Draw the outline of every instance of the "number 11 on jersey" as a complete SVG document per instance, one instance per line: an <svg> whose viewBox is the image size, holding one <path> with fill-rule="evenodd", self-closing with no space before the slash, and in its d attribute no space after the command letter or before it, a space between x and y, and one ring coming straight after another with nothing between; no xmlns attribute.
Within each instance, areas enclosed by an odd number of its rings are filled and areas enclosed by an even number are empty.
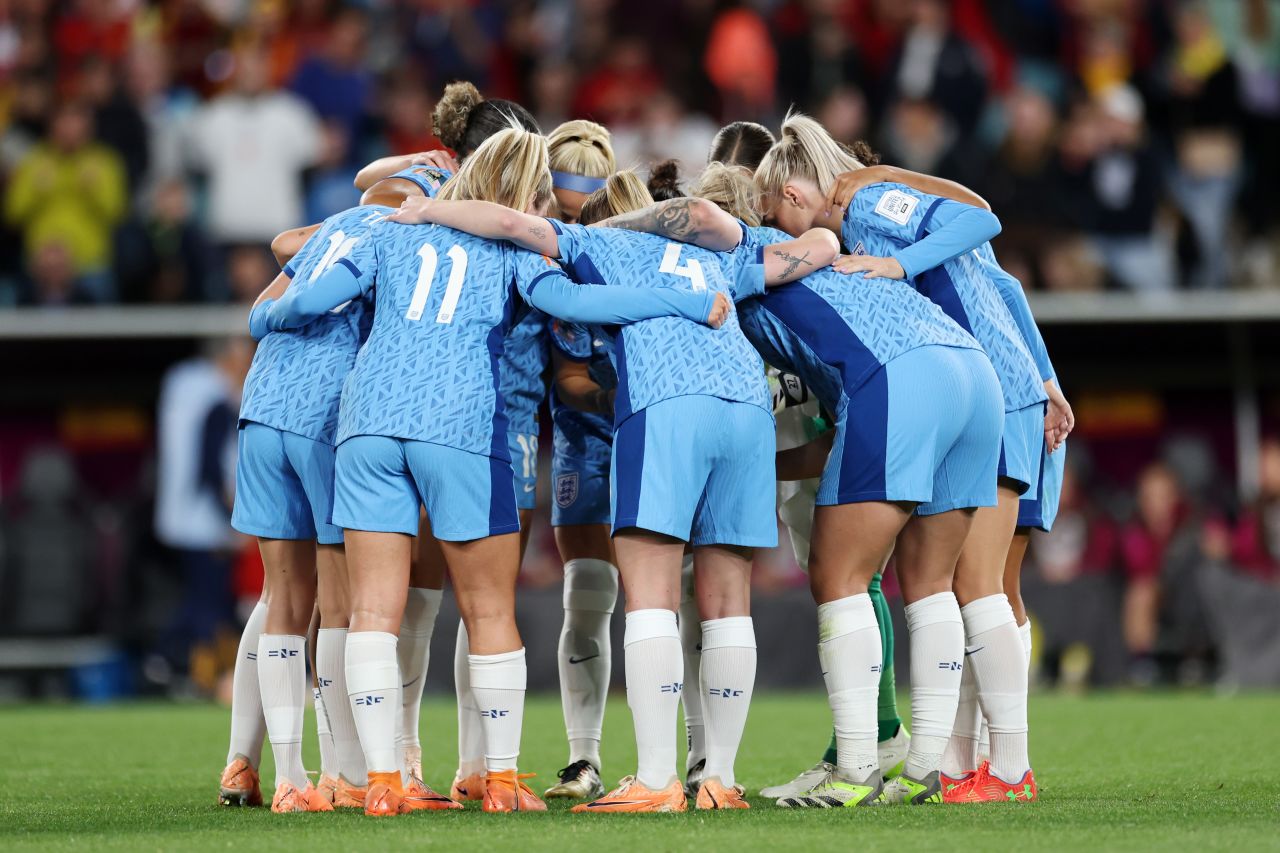
<svg viewBox="0 0 1280 853"><path fill-rule="evenodd" d="M415 288L405 318L414 322L420 321L428 300L432 284L438 265L438 254L435 247L429 243L424 243L416 253L420 260L419 272ZM447 250L446 255L451 262L451 268L441 306L436 317L436 323L451 323L456 309L467 268L468 258L465 249L455 243Z"/></svg>

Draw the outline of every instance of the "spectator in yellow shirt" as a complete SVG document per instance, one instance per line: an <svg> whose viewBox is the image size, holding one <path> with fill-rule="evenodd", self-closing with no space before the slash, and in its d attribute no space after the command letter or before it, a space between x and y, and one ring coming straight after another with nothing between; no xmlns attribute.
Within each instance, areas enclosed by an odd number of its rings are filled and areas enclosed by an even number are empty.
<svg viewBox="0 0 1280 853"><path fill-rule="evenodd" d="M127 192L123 167L117 153L93 141L93 118L85 105L68 101L59 106L51 120L47 139L33 149L22 159L12 177L5 200L5 216L10 225L23 233L26 257L33 258L49 243L59 243L68 249L86 296L95 301L114 301L114 289L111 276L113 231L125 213Z"/></svg>

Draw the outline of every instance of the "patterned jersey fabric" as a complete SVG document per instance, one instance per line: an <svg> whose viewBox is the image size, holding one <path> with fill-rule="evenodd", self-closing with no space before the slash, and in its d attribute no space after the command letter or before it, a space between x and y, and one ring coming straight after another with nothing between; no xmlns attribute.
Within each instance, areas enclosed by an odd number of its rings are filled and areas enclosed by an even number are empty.
<svg viewBox="0 0 1280 853"><path fill-rule="evenodd" d="M525 312L508 334L500 364L501 390L506 406L510 429L515 432L530 435L538 433L538 408L547 393L548 372L550 357L547 338L547 315L534 308L521 305L518 310Z"/></svg>
<svg viewBox="0 0 1280 853"><path fill-rule="evenodd" d="M1012 411L1046 400L1039 372L1015 322L976 252L969 251L915 277L910 284L933 301L982 344L1000 380L1007 411ZM918 242L930 233L933 210L945 200L896 183L878 183L858 191L847 209L842 234L852 253L888 257L900 249Z"/></svg>
<svg viewBox="0 0 1280 853"><path fill-rule="evenodd" d="M333 445L335 440L342 384L355 362L357 351L367 336L372 318L371 304L362 299L349 302L296 331L269 333L260 341L244 386L240 420L256 422ZM304 288L369 239L370 231L390 210L382 206L354 207L326 219L284 270L292 277L291 287Z"/></svg>
<svg viewBox="0 0 1280 853"><path fill-rule="evenodd" d="M816 271L795 282L769 289L763 296L739 303L739 314L744 333L769 364L798 374L831 411L837 411L844 394L851 394L881 366L906 352L929 344L981 350L979 343L946 315L937 305L900 283L885 279L865 279L860 274L846 275L828 267ZM740 263L759 266L764 246L789 240L787 234L770 228L749 228L743 244L734 252Z"/></svg>
<svg viewBox="0 0 1280 853"><path fill-rule="evenodd" d="M381 435L430 442L509 461L505 404L500 389L500 363L517 300L514 289L517 258L522 254L507 244L483 239L439 225L406 225L385 221L342 262L354 274L362 291L372 295L376 307L372 329L343 388L338 441L357 435Z"/></svg>
<svg viewBox="0 0 1280 853"><path fill-rule="evenodd" d="M614 334L614 364L619 382L615 405L615 424L620 424L631 414L666 399L686 395L704 395L756 405L770 412L770 399L761 359L743 335L735 314L718 330L680 318L671 317L647 320L624 326ZM713 252L653 235L616 229L570 225L552 221L559 237L561 263L577 282L640 287L661 287L692 291L712 290L736 296L736 263L731 254Z"/></svg>

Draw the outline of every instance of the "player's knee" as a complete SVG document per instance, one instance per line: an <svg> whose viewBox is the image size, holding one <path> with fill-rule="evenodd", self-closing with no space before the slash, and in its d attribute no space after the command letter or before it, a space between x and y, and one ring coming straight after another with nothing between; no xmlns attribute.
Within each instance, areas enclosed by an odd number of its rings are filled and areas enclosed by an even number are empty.
<svg viewBox="0 0 1280 853"><path fill-rule="evenodd" d="M595 559L575 559L565 565L564 606L566 610L585 610L608 613L613 612L618 592L618 571L606 561Z"/></svg>

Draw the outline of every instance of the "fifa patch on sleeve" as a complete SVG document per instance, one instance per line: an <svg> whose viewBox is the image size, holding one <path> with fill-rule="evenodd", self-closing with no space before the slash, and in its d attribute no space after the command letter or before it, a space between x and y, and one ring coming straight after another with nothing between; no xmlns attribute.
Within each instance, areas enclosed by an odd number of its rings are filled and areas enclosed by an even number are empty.
<svg viewBox="0 0 1280 853"><path fill-rule="evenodd" d="M896 190L892 190L882 195L875 208L876 213L889 219L899 225L906 225L918 204L919 199Z"/></svg>

